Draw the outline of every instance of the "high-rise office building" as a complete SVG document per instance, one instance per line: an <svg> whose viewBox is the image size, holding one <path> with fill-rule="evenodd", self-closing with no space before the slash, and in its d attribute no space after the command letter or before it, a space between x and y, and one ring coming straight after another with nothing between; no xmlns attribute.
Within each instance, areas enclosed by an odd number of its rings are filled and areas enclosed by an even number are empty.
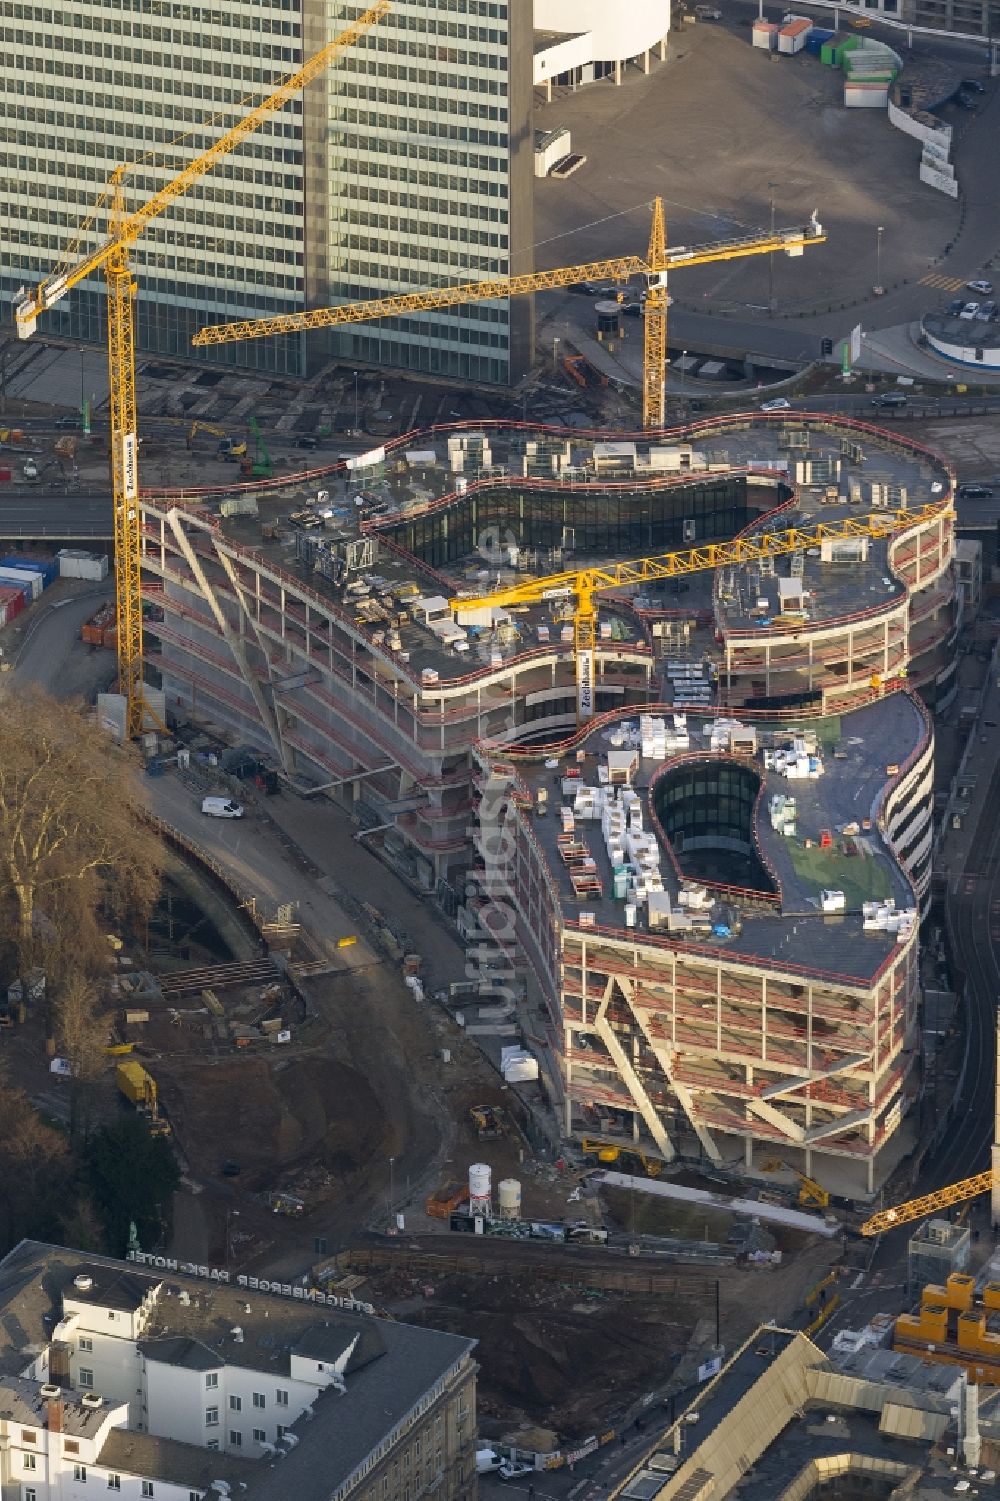
<svg viewBox="0 0 1000 1501"><path fill-rule="evenodd" d="M481 278L531 266L531 0L395 0L391 14L311 85L151 224L136 247L138 344L144 350L184 356L197 326L404 289ZM115 166L132 162L127 201L135 207L366 7L360 0L205 0L77 0L65 7L0 0L5 48L0 70L0 216L6 231L0 294L6 298L97 242L106 227L106 203L80 235ZM530 357L530 298L327 335L315 352L502 384ZM75 290L46 315L46 333L98 341L103 337L103 291L96 279ZM248 367L300 373L305 365L304 341L290 336L233 345L211 353Z"/></svg>
<svg viewBox="0 0 1000 1501"><path fill-rule="evenodd" d="M110 172L121 163L136 164L126 183L126 202L136 207L302 61L302 15L292 0L246 0L228 5L172 0L78 0L64 6L0 0L5 45L0 72L0 215L6 243L0 290L4 299L99 242L107 227L107 204L99 207ZM273 116L235 154L221 162L147 229L134 254L140 290L136 319L140 348L171 354L186 354L192 332L203 323L301 307L305 282L302 104L298 99ZM105 304L98 279L76 288L45 316L45 334L102 340ZM290 341L233 346L235 362L271 369L295 369L300 353ZM98 205L92 227L80 229Z"/></svg>
<svg viewBox="0 0 1000 1501"><path fill-rule="evenodd" d="M392 290L412 291L532 270L533 137L532 132L532 0L395 0L390 15L331 70L307 103L307 179L307 220L316 257L307 257L307 296L310 304L359 300ZM349 327L326 336L332 354L491 384L518 377L531 362L531 298L519 298ZM362 10L361 0L328 0L312 26L334 32Z"/></svg>

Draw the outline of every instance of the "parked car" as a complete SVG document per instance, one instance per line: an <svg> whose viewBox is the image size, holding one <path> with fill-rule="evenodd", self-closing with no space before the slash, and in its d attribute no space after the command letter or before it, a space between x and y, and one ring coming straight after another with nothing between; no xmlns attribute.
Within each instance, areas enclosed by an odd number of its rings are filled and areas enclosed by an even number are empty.
<svg viewBox="0 0 1000 1501"><path fill-rule="evenodd" d="M990 296L994 290L993 283L985 280L971 280L966 283L967 289L981 294L984 296Z"/></svg>
<svg viewBox="0 0 1000 1501"><path fill-rule="evenodd" d="M907 397L905 393L900 391L889 391L880 394L872 399L872 406L876 408L897 408L907 406Z"/></svg>
<svg viewBox="0 0 1000 1501"><path fill-rule="evenodd" d="M979 107L977 102L971 95L960 92L954 96L953 101L960 108L971 111L974 111Z"/></svg>
<svg viewBox="0 0 1000 1501"><path fill-rule="evenodd" d="M760 410L765 413L785 410L789 410L791 406L790 400L779 396L761 404Z"/></svg>
<svg viewBox="0 0 1000 1501"><path fill-rule="evenodd" d="M979 304L973 301L966 304L959 316L964 320L971 320L976 318L979 310Z"/></svg>
<svg viewBox="0 0 1000 1501"><path fill-rule="evenodd" d="M64 415L57 418L54 425L59 429L74 429L78 427L80 423L80 419L78 414Z"/></svg>
<svg viewBox="0 0 1000 1501"><path fill-rule="evenodd" d="M992 498L994 492L991 487L980 484L964 484L957 487L956 495L959 500L984 500Z"/></svg>
<svg viewBox="0 0 1000 1501"><path fill-rule="evenodd" d="M520 1477L534 1473L534 1467L527 1463L516 1461L508 1461L500 1466L496 1472L502 1480L508 1480Z"/></svg>
<svg viewBox="0 0 1000 1501"><path fill-rule="evenodd" d="M300 436L296 440L296 446L300 449L313 449L317 448L319 439L315 436L309 434Z"/></svg>
<svg viewBox="0 0 1000 1501"><path fill-rule="evenodd" d="M949 303L947 309L947 315L956 317L960 315L965 305L964 298L956 298Z"/></svg>
<svg viewBox="0 0 1000 1501"><path fill-rule="evenodd" d="M998 303L992 299L983 303L980 307L977 317L981 320L988 321L996 316L998 309Z"/></svg>
<svg viewBox="0 0 1000 1501"><path fill-rule="evenodd" d="M981 94L985 93L985 87L983 83L977 80L968 78L960 80L960 86L962 90L969 92Z"/></svg>

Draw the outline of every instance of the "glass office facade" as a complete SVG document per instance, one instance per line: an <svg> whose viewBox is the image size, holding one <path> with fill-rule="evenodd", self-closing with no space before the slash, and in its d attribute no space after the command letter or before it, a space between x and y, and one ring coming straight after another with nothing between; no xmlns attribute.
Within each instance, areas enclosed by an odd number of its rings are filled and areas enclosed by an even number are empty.
<svg viewBox="0 0 1000 1501"><path fill-rule="evenodd" d="M309 302L337 303L503 276L532 269L531 0L395 0L391 14L365 37L325 80L328 119L322 180L310 180L310 214L325 215L325 231L310 228L309 244L327 247L309 270ZM531 359L531 299L471 304L322 334L326 354L488 384L504 384L526 371ZM360 13L362 0L326 0L327 27L332 31Z"/></svg>
<svg viewBox="0 0 1000 1501"><path fill-rule="evenodd" d="M4 47L0 71L0 213L6 245L0 292L7 300L19 285L38 281L98 242L106 230L105 183L118 164L135 163L126 187L127 204L138 205L230 126L303 59L301 7L290 0L246 0L224 7L167 0L76 0L60 7L0 0ZM137 323L140 348L190 357L189 334L201 324L301 307L304 293L302 104L296 100L279 113L150 225L134 252L139 288ZM104 306L98 279L75 289L44 317L44 333L98 341L104 336ZM301 363L300 340L262 341L226 350L230 362L255 368L295 371Z"/></svg>
<svg viewBox="0 0 1000 1501"><path fill-rule="evenodd" d="M738 478L700 482L654 491L561 490L501 489L470 494L446 507L381 529L381 533L434 567L451 564L478 553L507 545L551 551L569 549L578 557L588 556L629 558L705 540L730 537L747 525L757 512L748 508L746 481Z"/></svg>

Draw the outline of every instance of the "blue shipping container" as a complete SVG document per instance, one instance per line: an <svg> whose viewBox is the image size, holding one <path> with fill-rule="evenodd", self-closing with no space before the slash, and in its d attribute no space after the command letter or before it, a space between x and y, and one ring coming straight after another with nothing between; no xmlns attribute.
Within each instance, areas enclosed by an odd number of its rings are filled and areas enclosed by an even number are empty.
<svg viewBox="0 0 1000 1501"><path fill-rule="evenodd" d="M58 575L58 563L54 560L50 561L26 558L14 555L0 559L0 566L28 571L41 574L43 579L43 587L47 587Z"/></svg>

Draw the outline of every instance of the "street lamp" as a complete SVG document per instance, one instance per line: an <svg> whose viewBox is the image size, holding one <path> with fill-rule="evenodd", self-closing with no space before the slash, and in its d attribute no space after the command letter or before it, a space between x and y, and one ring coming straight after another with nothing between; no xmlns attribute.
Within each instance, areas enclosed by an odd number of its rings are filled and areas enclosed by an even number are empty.
<svg viewBox="0 0 1000 1501"><path fill-rule="evenodd" d="M773 317L774 309L774 296L773 292L774 270L774 251L768 254L768 315ZM775 212L774 189L778 186L777 182L768 181L769 199L769 230L772 240L775 232Z"/></svg>
<svg viewBox="0 0 1000 1501"><path fill-rule="evenodd" d="M228 1269L231 1258L231 1220L239 1216L240 1212L239 1210L227 1208L226 1213L225 1257L225 1264Z"/></svg>
<svg viewBox="0 0 1000 1501"><path fill-rule="evenodd" d="M553 372L556 373L558 368L557 361L557 349L561 341L559 337L556 335L553 339Z"/></svg>
<svg viewBox="0 0 1000 1501"><path fill-rule="evenodd" d="M876 254L876 265L875 282L872 289L875 296L879 296L883 295L884 289L881 283L881 277L880 273L881 263L881 251L882 237L884 230L883 226L877 225Z"/></svg>
<svg viewBox="0 0 1000 1501"><path fill-rule="evenodd" d="M359 371L353 373L354 384L355 406L355 415L354 427L356 435L359 428Z"/></svg>
<svg viewBox="0 0 1000 1501"><path fill-rule="evenodd" d="M392 1227L392 1220L394 1200L394 1164L395 1160L394 1156L390 1156L389 1161L389 1170L390 1174L389 1181L388 1220L390 1231Z"/></svg>

